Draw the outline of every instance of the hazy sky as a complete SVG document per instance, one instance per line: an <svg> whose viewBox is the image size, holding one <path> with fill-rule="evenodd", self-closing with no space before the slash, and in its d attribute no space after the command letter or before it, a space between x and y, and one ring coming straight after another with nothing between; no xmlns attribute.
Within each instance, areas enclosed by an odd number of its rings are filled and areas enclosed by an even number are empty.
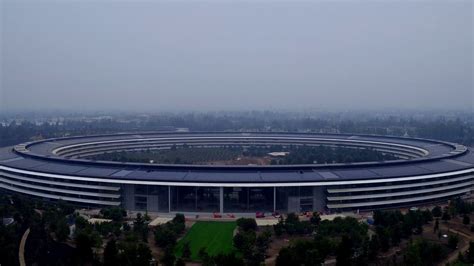
<svg viewBox="0 0 474 266"><path fill-rule="evenodd" d="M1 0L1 67L0 110L17 107L32 109L104 109L175 110L345 108L470 108L474 105L473 80L473 1L343 1L291 2L266 0L257 2L251 1L119 1L110 0L88 1L73 0L41 1Z"/></svg>

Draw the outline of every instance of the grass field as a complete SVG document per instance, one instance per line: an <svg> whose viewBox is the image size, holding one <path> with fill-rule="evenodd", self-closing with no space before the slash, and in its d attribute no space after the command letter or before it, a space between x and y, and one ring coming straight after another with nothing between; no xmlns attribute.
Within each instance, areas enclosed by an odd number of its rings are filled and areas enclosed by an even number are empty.
<svg viewBox="0 0 474 266"><path fill-rule="evenodd" d="M175 251L176 257L181 257L183 248L185 242L189 241L191 252L191 258L194 262L199 260L198 253L201 248L205 247L207 252L212 256L221 253L228 253L233 251L233 232L236 227L236 222L205 222L199 221L194 224L189 231L177 244Z"/></svg>

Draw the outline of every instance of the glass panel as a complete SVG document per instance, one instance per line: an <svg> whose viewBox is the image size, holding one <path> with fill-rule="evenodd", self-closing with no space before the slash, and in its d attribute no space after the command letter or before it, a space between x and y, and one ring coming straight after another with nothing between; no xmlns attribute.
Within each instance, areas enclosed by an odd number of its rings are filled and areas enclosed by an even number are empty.
<svg viewBox="0 0 474 266"><path fill-rule="evenodd" d="M220 208L219 207L220 202L219 200L220 192L218 187L198 187L197 192L197 211L208 212L218 212Z"/></svg>
<svg viewBox="0 0 474 266"><path fill-rule="evenodd" d="M135 185L135 194L139 194L146 195L147 193L147 186L145 185Z"/></svg>
<svg viewBox="0 0 474 266"><path fill-rule="evenodd" d="M168 200L169 200L168 195L168 186L155 186L156 191L158 196L158 207L160 212L167 212L169 211Z"/></svg>
<svg viewBox="0 0 474 266"><path fill-rule="evenodd" d="M172 203L171 207L172 211L195 211L197 202L196 201L196 187L171 187L172 197Z"/></svg>
<svg viewBox="0 0 474 266"><path fill-rule="evenodd" d="M140 196L136 196L135 199L135 209L138 210L146 210L147 208L147 197Z"/></svg>
<svg viewBox="0 0 474 266"><path fill-rule="evenodd" d="M255 212L259 211L266 212L273 212L273 187L267 188L240 188L224 188L224 212Z"/></svg>
<svg viewBox="0 0 474 266"><path fill-rule="evenodd" d="M249 202L248 193L248 188L241 188L235 187L237 188L224 188L224 212L247 212L248 210L248 200Z"/></svg>
<svg viewBox="0 0 474 266"><path fill-rule="evenodd" d="M273 210L273 188L249 188L249 208L248 206L249 211L257 211L272 212Z"/></svg>
<svg viewBox="0 0 474 266"><path fill-rule="evenodd" d="M276 204L276 210L279 212L288 212L288 204L290 200L290 198L294 198L298 196L299 194L299 188L297 187L277 187L276 190L277 195L276 196L277 203Z"/></svg>
<svg viewBox="0 0 474 266"><path fill-rule="evenodd" d="M313 195L313 187L309 187L305 186L306 187L300 187L300 197L312 197Z"/></svg>

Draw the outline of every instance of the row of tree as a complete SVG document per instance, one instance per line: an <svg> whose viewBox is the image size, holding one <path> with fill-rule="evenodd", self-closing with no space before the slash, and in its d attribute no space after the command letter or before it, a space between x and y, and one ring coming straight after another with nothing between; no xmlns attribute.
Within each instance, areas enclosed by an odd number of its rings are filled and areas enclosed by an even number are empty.
<svg viewBox="0 0 474 266"><path fill-rule="evenodd" d="M472 113L411 113L405 114L373 112L335 113L300 113L263 111L265 112L205 113L181 113L175 114L167 113L143 115L129 114L113 114L106 118L95 115L78 115L62 114L66 118L60 123L44 123L39 125L32 122L30 117L36 117L29 114L18 116L1 117L7 121L16 118L23 120L19 126L15 120L4 126L0 126L0 146L12 145L38 138L60 137L70 135L81 135L131 131L167 130L184 127L194 131L288 131L356 133L363 134L395 135L402 136L406 134L413 137L418 137L438 139L470 145L474 144L474 121ZM55 112L54 117L59 116Z"/></svg>

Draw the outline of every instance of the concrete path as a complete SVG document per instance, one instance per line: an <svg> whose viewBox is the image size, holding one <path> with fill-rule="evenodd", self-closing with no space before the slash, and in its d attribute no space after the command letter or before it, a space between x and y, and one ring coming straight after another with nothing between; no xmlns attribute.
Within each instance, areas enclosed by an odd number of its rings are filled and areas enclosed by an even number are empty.
<svg viewBox="0 0 474 266"><path fill-rule="evenodd" d="M19 260L20 266L26 266L24 253L25 249L26 241L28 236L30 232L30 228L28 228L23 235L20 243L19 250Z"/></svg>
<svg viewBox="0 0 474 266"><path fill-rule="evenodd" d="M467 234L461 231L449 228L448 231L449 232L455 233L464 236L466 239L465 244L459 247L457 252L454 252L454 251L442 262L438 265L445 265L452 262L456 261L460 252L464 254L469 248L469 242L474 240L474 236L470 234Z"/></svg>

